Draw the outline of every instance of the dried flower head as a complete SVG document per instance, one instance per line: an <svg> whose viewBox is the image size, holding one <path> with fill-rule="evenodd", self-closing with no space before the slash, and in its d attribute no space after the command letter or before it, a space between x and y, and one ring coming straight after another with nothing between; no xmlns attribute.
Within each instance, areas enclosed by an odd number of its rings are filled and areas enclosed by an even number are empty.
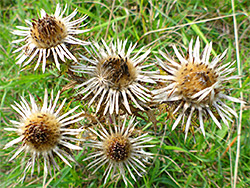
<svg viewBox="0 0 250 188"><path fill-rule="evenodd" d="M131 170L131 167L140 178L142 175L139 171L146 173L146 166L142 163L148 158L152 158L152 154L144 151L143 148L152 147L155 145L143 145L144 143L149 142L152 138L146 136L146 133L137 137L133 136L133 130L137 123L133 123L135 118L133 116L127 123L126 117L122 124L120 117L118 121L117 125L114 116L112 116L113 125L109 125L109 131L105 129L103 125L100 124L100 129L96 130L91 128L89 128L97 137L97 139L91 141L91 144L86 144L90 147L96 148L96 151L90 154L91 155L84 160L94 158L95 160L89 163L87 167L92 168L96 167L93 173L94 173L102 166L108 164L104 173L105 178L104 183L105 185L111 172L111 177L113 177L117 169L119 170L119 178L121 175L127 187L127 182L132 183L126 178L125 174L126 168L132 177L136 181L135 177Z"/></svg>
<svg viewBox="0 0 250 188"><path fill-rule="evenodd" d="M40 106L36 104L34 97L30 94L30 105L22 96L20 103L15 102L16 106L12 105L13 109L15 109L21 117L19 121L15 121L11 120L11 122L15 128L5 128L5 130L14 131L21 136L11 141L5 145L4 149L8 148L14 145L14 144L21 143L18 149L15 153L10 159L10 161L17 157L22 151L25 151L25 155L23 161L25 160L27 154L31 155L31 157L27 162L24 171L24 175L22 179L23 181L27 172L31 167L31 176L33 175L35 166L35 161L42 157L44 162L44 178L43 183L44 185L49 171L49 172L52 177L51 168L51 164L54 171L59 168L58 164L56 163L55 156L59 156L67 165L71 166L68 160L75 162L74 158L71 156L70 149L77 150L81 150L82 148L69 142L80 140L69 135L76 135L83 130L81 129L72 129L67 127L83 119L83 117L79 116L83 113L79 113L69 117L69 114L73 113L78 107L73 108L64 114L59 114L66 100L65 98L62 103L56 111L55 111L60 92L59 91L55 99L53 99L53 91L52 91L50 100L48 105L48 98L47 89L45 92L43 105L40 109ZM38 161L37 164L38 174L40 170L40 164Z"/></svg>
<svg viewBox="0 0 250 188"><path fill-rule="evenodd" d="M12 43L18 43L24 41L27 43L13 52L13 53L23 51L18 55L17 59L19 59L15 64L22 64L28 57L29 59L22 65L25 66L32 62L32 60L37 59L37 63L34 70L36 70L42 60L42 69L45 73L46 62L48 57L53 54L54 61L59 71L60 69L60 64L58 60L58 56L65 63L65 57L73 60L77 63L77 60L68 49L66 45L73 44L85 45L89 43L80 40L72 36L74 35L86 32L89 30L78 30L76 25L82 23L87 17L86 15L74 21L70 21L77 13L76 9L68 16L64 18L62 17L66 10L67 6L66 4L65 8L60 15L61 9L59 4L57 4L56 10L54 15L48 15L42 8L41 13L41 17L37 20L32 18L33 22L25 20L29 27L17 26L18 30L14 30L13 33L20 36L24 36L25 38L13 41Z"/></svg>
<svg viewBox="0 0 250 188"><path fill-rule="evenodd" d="M73 66L73 71L88 74L90 78L85 82L80 84L75 88L80 88L85 87L78 93L86 95L82 98L84 99L91 96L89 100L89 105L95 102L97 106L96 112L101 111L105 114L109 111L110 115L114 113L118 114L120 108L123 108L127 112L131 114L131 107L133 102L136 108L143 110L147 102L149 102L151 98L151 92L142 84L149 83L156 83L151 77L156 71L141 70L143 69L152 66L151 64L143 65L142 64L150 52L150 50L148 50L141 55L143 48L140 49L134 56L130 57L137 45L130 44L126 54L125 49L128 40L123 41L117 40L116 44L111 42L109 48L106 43L106 42L102 40L104 47L100 47L98 43L91 45L93 52L89 51L91 59L83 57L84 60L90 63L90 65L85 65L81 64L77 66Z"/></svg>
<svg viewBox="0 0 250 188"><path fill-rule="evenodd" d="M182 119L182 126L186 121L185 130L185 138L187 137L188 131L191 125L199 120L201 130L204 136L205 134L203 119L209 115L220 129L222 124L218 120L219 117L227 126L229 126L228 122L233 120L229 117L232 113L237 118L237 113L223 102L225 99L234 102L243 102L235 98L229 96L223 93L224 88L223 84L229 80L238 78L240 76L227 76L230 74L236 69L231 67L236 62L230 62L224 65L221 65L221 59L226 55L227 50L220 55L216 56L210 63L209 61L212 48L212 43L207 44L200 59L199 53L200 47L199 37L197 39L193 50L192 48L193 42L192 39L189 45L189 49L188 58L183 58L174 45L173 48L179 61L177 62L170 58L160 50L159 52L166 61L161 60L160 58L156 57L159 64L168 75L163 76L169 85L154 92L155 96L155 100L169 103L174 108L173 113L178 115L178 116L172 128L173 131Z"/></svg>

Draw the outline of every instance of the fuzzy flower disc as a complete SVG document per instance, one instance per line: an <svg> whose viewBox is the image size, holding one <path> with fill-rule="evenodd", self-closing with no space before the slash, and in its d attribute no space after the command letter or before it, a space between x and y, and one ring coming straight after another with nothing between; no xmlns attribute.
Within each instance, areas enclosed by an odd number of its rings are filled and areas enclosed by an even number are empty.
<svg viewBox="0 0 250 188"><path fill-rule="evenodd" d="M23 137L24 135L23 141L24 143L34 150L38 151L38 152L51 150L52 149L59 143L61 137L60 128L61 125L54 115L49 113L35 113L26 119L26 120L23 127L22 126L23 132Z"/></svg>
<svg viewBox="0 0 250 188"><path fill-rule="evenodd" d="M97 68L100 73L102 72L106 72L107 74L106 78L108 83L109 83L111 88L116 89L122 89L127 87L136 80L137 74L138 74L136 68L134 67L132 62L127 58L123 58L119 55L117 56L111 57L107 59L105 59L97 65Z"/></svg>
<svg viewBox="0 0 250 188"><path fill-rule="evenodd" d="M219 76L213 69L202 63L198 64L192 63L188 63L190 64L186 64L179 69L176 73L176 90L178 90L181 95L188 100L192 100L192 102L195 102L192 97L195 94L205 89L210 87L215 84L218 80L218 76ZM209 103L209 98L207 97L202 100L203 103ZM215 88L215 93L218 93L220 89L219 88Z"/></svg>
<svg viewBox="0 0 250 188"><path fill-rule="evenodd" d="M33 19L32 26L30 30L32 43L33 43L39 48L48 48L55 47L63 41L67 36L67 29L64 23L53 16L50 16L46 14L45 17L37 20Z"/></svg>
<svg viewBox="0 0 250 188"><path fill-rule="evenodd" d="M106 140L104 144L105 146L105 152L108 158L109 158L114 161L119 162L119 161L123 161L130 157L131 151L131 144L128 138L123 136L124 135L116 134L115 134L110 137L110 138Z"/></svg>

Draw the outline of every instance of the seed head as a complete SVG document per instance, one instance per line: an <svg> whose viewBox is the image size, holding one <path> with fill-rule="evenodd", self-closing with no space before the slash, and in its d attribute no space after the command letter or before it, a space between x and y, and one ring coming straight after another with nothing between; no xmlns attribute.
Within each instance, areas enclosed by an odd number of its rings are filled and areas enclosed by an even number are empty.
<svg viewBox="0 0 250 188"><path fill-rule="evenodd" d="M34 70L36 70L42 62L42 71L45 72L46 64L48 58L54 59L54 62L58 70L60 70L60 63L65 62L65 57L76 62L78 61L68 48L71 44L86 45L90 43L76 38L75 39L75 35L83 33L89 30L79 30L77 25L83 22L87 17L86 15L74 21L70 21L77 13L76 9L66 17L62 17L66 10L67 4L62 12L59 4L57 4L56 10L53 15L48 15L42 8L41 13L41 17L37 19L32 19L32 22L25 20L29 27L17 26L18 30L14 30L13 34L21 36L24 36L24 38L13 41L12 43L16 43L25 42L25 44L14 51L13 53L21 51L21 53L17 56L18 62L17 60L16 64L23 64L25 66L31 63L35 60L37 60ZM25 62L26 58L28 60Z"/></svg>
<svg viewBox="0 0 250 188"><path fill-rule="evenodd" d="M137 73L136 69L133 65L133 63L127 58L128 57L124 58L119 55L118 56L114 56L107 59L103 59L100 64L97 65L97 67L98 71L107 73L106 78L107 82L109 83L111 88L116 89L122 89L127 87L131 84L136 80Z"/></svg>
<svg viewBox="0 0 250 188"><path fill-rule="evenodd" d="M82 148L70 142L80 141L80 139L70 137L72 135L76 135L83 131L80 129L70 129L69 126L83 119L80 113L70 116L68 116L78 108L78 106L65 113L60 113L66 100L65 98L59 107L55 110L59 99L60 91L54 100L53 95L53 90L51 93L51 98L48 103L48 94L46 89L45 91L43 105L41 106L36 103L34 98L30 93L30 103L22 97L20 103L15 102L15 105L12 105L13 109L20 115L20 121L12 121L14 128L5 128L5 130L14 131L19 134L19 137L6 144L4 149L8 148L16 144L21 143L15 154L10 159L10 161L14 159L23 151L26 151L22 161L25 161L26 155L30 155L30 157L27 161L24 171L24 175L20 181L24 180L27 172L31 169L31 176L33 175L36 164L39 174L40 170L40 158L43 158L44 168L43 185L45 185L48 173L52 176L51 168L55 171L60 169L55 159L56 155L66 164L71 167L71 166L68 160L76 162L72 156L70 150L81 150Z"/></svg>
<svg viewBox="0 0 250 188"><path fill-rule="evenodd" d="M190 62L179 68L175 75L176 77L176 87L178 93L179 91L179 95L181 95L187 100L192 100L192 102L195 102L192 97L192 96L201 91L212 86L213 85L218 81L218 75L214 69L210 68L206 65L201 63L199 64L195 64L194 62ZM210 102L208 96L201 101L201 102L205 104L207 104ZM220 90L220 88L215 88L214 90L217 94Z"/></svg>
<svg viewBox="0 0 250 188"><path fill-rule="evenodd" d="M116 162L124 161L128 159L130 157L131 151L131 144L127 137L124 136L120 134L115 134L113 135L105 141L104 146L105 144L105 150L107 157Z"/></svg>
<svg viewBox="0 0 250 188"><path fill-rule="evenodd" d="M230 76L228 75L234 72L235 68L230 68L235 62L231 62L221 66L221 59L225 56L227 51L223 52L223 54L216 57L210 62L210 53L212 49L212 43L206 45L201 57L200 56L200 42L198 37L193 50L192 48L193 40L191 40L188 50L189 52L187 58L182 57L175 46L173 47L176 55L179 61L176 61L168 57L164 52L160 51L159 52L166 61L156 57L159 64L168 75L161 75L160 78L165 80L166 85L157 90L153 91L156 102L162 102L167 103L171 112L169 113L177 114L177 118L172 128L173 130L180 123L185 126L185 137L186 139L190 126L195 126L199 122L202 133L205 135L204 124L203 120L210 116L219 128L221 128L221 124L217 118L221 119L223 123L229 126L228 122L233 120L229 117L232 113L237 118L237 113L223 102L226 99L235 102L242 102L242 101L224 94L223 91L225 88L224 83L232 79L239 78L239 76Z"/></svg>
<svg viewBox="0 0 250 188"><path fill-rule="evenodd" d="M106 184L108 178L111 173L111 178L116 174L114 173L119 173L119 177L121 177L127 186L128 182L132 185L130 181L126 177L126 170L132 178L136 181L135 177L131 170L132 169L137 175L141 177L143 175L140 173L146 173L146 167L143 163L149 158L152 158L152 154L143 150L145 148L149 148L155 146L150 144L146 145L143 145L152 140L152 137L147 137L147 133L137 136L133 134L136 123L134 124L133 122L135 118L133 117L127 122L125 117L123 123L120 117L118 117L118 122L113 113L111 118L113 123L109 125L109 131L101 124L99 125L99 129L88 128L92 133L97 136L97 139L91 140L90 144L86 143L87 146L92 147L96 149L90 156L83 160L87 160L93 158L93 161L86 166L90 168L96 167L93 173L95 173L101 166L106 165L106 169L104 173L105 181L104 179L104 184Z"/></svg>
<svg viewBox="0 0 250 188"><path fill-rule="evenodd" d="M48 151L52 149L58 144L61 137L60 129L61 123L59 123L57 119L53 114L45 113L35 113L28 117L24 124L23 128L22 126L23 132L23 136L24 136L23 140L24 144L28 145L29 147L38 152Z"/></svg>
<svg viewBox="0 0 250 188"><path fill-rule="evenodd" d="M136 46L131 43L127 51L126 48L127 40L123 41L119 40L116 42L110 42L109 47L103 39L102 41L103 45L102 47L97 43L93 43L92 47L89 51L90 58L83 57L82 61L88 61L88 65L80 64L76 66L72 66L72 71L79 73L84 73L88 74L89 78L87 81L80 83L75 87L81 89L78 93L84 95L83 100L85 99L89 101L89 106L92 104L96 105L96 111L104 114L114 114L112 113L118 114L122 110L129 114L133 113L131 109L139 109L143 111L148 107L148 102L151 101L151 93L145 83L156 83L152 75L154 75L156 71L151 71L150 68L153 64L143 64L151 50L147 50L142 54L143 47L136 53L133 52ZM145 68L149 68L148 70L142 70Z"/></svg>
<svg viewBox="0 0 250 188"><path fill-rule="evenodd" d="M68 35L67 28L63 22L59 20L54 16L49 16L47 13L46 16L37 20L33 19L32 26L30 30L32 41L38 48L46 48L48 49L54 47L63 42L63 41L67 36Z"/></svg>

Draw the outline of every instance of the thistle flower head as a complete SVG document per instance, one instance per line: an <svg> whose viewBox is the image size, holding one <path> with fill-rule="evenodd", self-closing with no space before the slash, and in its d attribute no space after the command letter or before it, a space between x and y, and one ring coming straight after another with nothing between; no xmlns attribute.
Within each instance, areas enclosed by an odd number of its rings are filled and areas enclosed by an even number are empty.
<svg viewBox="0 0 250 188"><path fill-rule="evenodd" d="M233 121L229 116L232 114L237 118L237 113L223 102L225 99L233 102L243 102L235 98L229 96L223 93L224 88L223 84L228 81L240 77L238 76L228 76L236 69L231 67L236 62L230 62L221 66L221 61L226 54L227 50L220 55L216 56L210 63L210 55L212 48L212 43L207 44L203 52L201 58L199 53L200 49L200 42L198 37L193 50L192 48L193 44L193 40L191 40L188 50L188 57L184 59L175 46L173 48L179 61L176 61L170 58L160 50L159 52L165 60L156 57L159 64L168 75L162 77L167 81L168 85L154 92L156 101L167 102L174 108L173 113L179 114L172 128L175 129L182 119L182 125L186 124L185 127L186 138L190 126L198 119L203 134L205 135L204 124L203 119L209 115L220 129L222 124L218 121L218 117L229 127L228 121Z"/></svg>
<svg viewBox="0 0 250 188"><path fill-rule="evenodd" d="M109 159L117 162L126 160L129 156L130 158L131 148L131 144L127 137L124 136L120 134L113 134L109 139L105 140L105 144L104 142L105 147L105 151L106 155Z"/></svg>
<svg viewBox="0 0 250 188"><path fill-rule="evenodd" d="M59 122L53 114L47 113L43 113L39 112L31 115L25 120L24 125L23 127L20 127L22 131L23 139L23 143L33 150L39 152L48 151L54 148L58 143L61 137L60 128L60 124Z"/></svg>
<svg viewBox="0 0 250 188"><path fill-rule="evenodd" d="M131 44L125 53L125 49L128 40L123 41L117 40L117 42L112 43L108 46L105 41L102 41L104 47L100 47L98 43L91 44L92 51L88 50L91 56L91 59L83 57L83 61L88 61L90 65L86 65L82 64L72 67L72 70L79 73L85 73L89 75L89 79L85 82L79 84L76 88L83 89L78 93L86 95L82 98L84 99L91 96L89 100L89 106L93 103L97 104L96 112L101 111L105 114L109 111L110 115L114 113L118 114L120 108L125 109L125 111L131 114L131 106L133 103L136 108L143 110L149 100L150 102L151 95L150 91L144 86L144 83L155 83L151 76L156 72L153 71L142 70L153 65L150 64L142 65L150 52L150 50L148 50L142 54L143 48L140 49L137 53L133 53L136 46Z"/></svg>
<svg viewBox="0 0 250 188"><path fill-rule="evenodd" d="M137 180L131 170L131 167L137 175L141 177L142 175L140 171L146 174L146 166L142 163L147 158L152 158L152 154L144 151L143 148L149 147L153 147L153 145L143 145L153 139L151 137L147 137L147 133L137 137L133 136L134 127L136 126L136 122L134 125L134 116L127 123L126 118L122 123L120 118L116 124L115 116L112 116L112 121L115 122L111 125L109 125L109 131L102 125L100 123L100 129L97 130L92 128L89 128L91 132L95 134L98 138L96 140L92 140L88 147L95 147L96 151L90 154L91 155L84 160L95 159L89 163L87 167L92 168L97 168L92 172L94 173L101 167L106 164L106 169L104 173L105 178L104 183L105 185L109 176L113 177L118 169L119 171L119 178L121 175L127 187L127 182L131 183L125 176L126 169L135 181Z"/></svg>
<svg viewBox="0 0 250 188"><path fill-rule="evenodd" d="M68 151L70 149L77 150L81 150L82 148L78 146L71 143L73 141L77 141L80 139L73 138L69 135L75 135L82 131L82 129L71 129L66 127L77 122L83 119L83 117L79 116L83 113L79 113L69 117L69 115L75 111L79 107L76 107L69 111L64 114L60 114L66 100L65 98L61 104L56 111L56 105L59 98L59 91L54 101L52 90L50 101L48 105L48 97L47 90L45 90L44 100L42 108L36 104L34 97L30 94L30 104L22 97L20 103L15 102L15 105L12 105L13 109L16 110L21 117L19 121L11 121L15 128L4 128L9 131L14 131L20 136L6 144L4 149L8 148L14 145L19 143L21 144L18 149L15 153L10 159L10 161L17 157L22 151L25 151L24 162L26 154L31 155L31 159L27 161L22 180L24 180L27 172L31 167L31 176L33 175L35 167L35 161L39 159L42 155L44 163L44 179L43 183L45 184L46 178L49 170L49 172L52 177L51 168L52 164L54 171L60 168L54 158L57 154L67 165L71 166L68 160L75 162L71 155ZM38 174L40 170L40 164L38 161L37 166Z"/></svg>
<svg viewBox="0 0 250 188"><path fill-rule="evenodd" d="M54 15L48 15L42 8L41 13L41 18L37 19L32 19L33 22L26 20L26 22L30 27L17 26L17 28L21 30L16 30L12 33L20 36L24 36L25 38L13 41L12 43L17 43L25 41L25 45L24 45L13 52L21 52L17 58L18 59L17 64L22 64L28 57L29 59L22 65L25 66L32 62L33 60L37 59L37 63L34 69L36 70L41 62L42 60L42 69L45 73L46 62L48 57L53 54L53 57L57 68L60 70L60 64L58 60L58 56L65 63L65 58L75 60L73 61L77 62L77 60L68 49L67 45L73 44L85 45L89 43L79 40L72 35L83 33L89 30L77 30L77 25L84 21L87 17L86 15L74 21L70 21L77 13L76 9L68 16L64 18L62 17L67 8L67 4L61 14L61 9L59 4L58 4Z"/></svg>

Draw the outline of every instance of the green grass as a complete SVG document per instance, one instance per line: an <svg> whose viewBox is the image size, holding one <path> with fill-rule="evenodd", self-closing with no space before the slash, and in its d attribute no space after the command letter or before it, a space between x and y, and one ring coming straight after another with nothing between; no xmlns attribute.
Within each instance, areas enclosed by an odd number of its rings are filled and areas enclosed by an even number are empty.
<svg viewBox="0 0 250 188"><path fill-rule="evenodd" d="M123 40L127 39L133 43L138 42L138 48L145 46L152 49L150 61L155 61L154 56L160 50L166 49L173 55L171 45L176 44L178 48L187 47L190 40L200 36L203 48L207 42L213 41L213 55L222 53L228 47L228 53L224 62L236 60L236 52L232 6L230 0L220 1L195 0L161 1L154 0L148 1L138 0L128 1L122 0L116 1L112 8L112 1L85 1L72 0L70 1L60 1L62 5L67 3L69 7L65 14L69 14L77 7L79 12L77 16L88 14L88 26L92 31L79 36L83 39L87 38L94 41L100 41L102 37L107 41L118 38ZM206 137L204 138L200 131L195 131L196 144L190 132L186 141L184 141L184 134L179 126L172 132L170 121L166 121L166 117L155 110L158 122L156 132L152 124L139 119L140 123L140 129L147 131L154 137L153 143L157 146L148 150L156 154L152 164L148 166L146 174L132 185L136 187L233 187L237 142L223 155L229 145L237 136L237 129L239 125L236 121L228 128L224 125L221 130L211 121L205 124ZM18 25L26 26L23 20L37 18L41 8L50 13L54 13L56 5L55 1L37 0L26 1L22 0L0 1L0 102L0 148L17 136L13 133L3 131L11 119L18 119L17 115L10 106L22 96L28 97L28 92L43 98L44 88L53 88L56 92L69 83L67 73L60 74L55 68L43 74L40 66L36 72L29 66L20 73L21 67L15 64L16 54L12 54L15 48L11 41L18 38L10 33ZM242 84L240 89L238 80L234 80L228 87L231 96L239 98L241 91L247 104L243 110L242 121L242 128L240 142L240 153L237 177L237 187L250 187L250 113L249 106L250 86L249 82L250 76L249 72L250 68L250 22L249 18L250 4L249 0L235 1L235 10L237 22L239 49L239 58L241 62ZM63 162L58 161L62 173L57 173L55 178L51 181L49 187L104 187L103 179L104 167L100 168L95 174L91 174L91 170L85 168L88 162L81 162L92 150L87 148L83 151L74 153L81 166L66 167ZM14 146L5 150L0 149L0 187L42 187L42 178L43 172L35 174L33 178L28 177L24 184L18 183L18 179L22 174L22 170L20 170L22 155L10 162L8 160L13 153ZM124 183L120 181L110 180L107 186L114 187L123 187ZM63 93L63 97L71 98L72 90ZM239 115L240 105L236 104L233 106ZM71 107L79 104L79 102L73 101ZM133 183L132 178L128 177Z"/></svg>

